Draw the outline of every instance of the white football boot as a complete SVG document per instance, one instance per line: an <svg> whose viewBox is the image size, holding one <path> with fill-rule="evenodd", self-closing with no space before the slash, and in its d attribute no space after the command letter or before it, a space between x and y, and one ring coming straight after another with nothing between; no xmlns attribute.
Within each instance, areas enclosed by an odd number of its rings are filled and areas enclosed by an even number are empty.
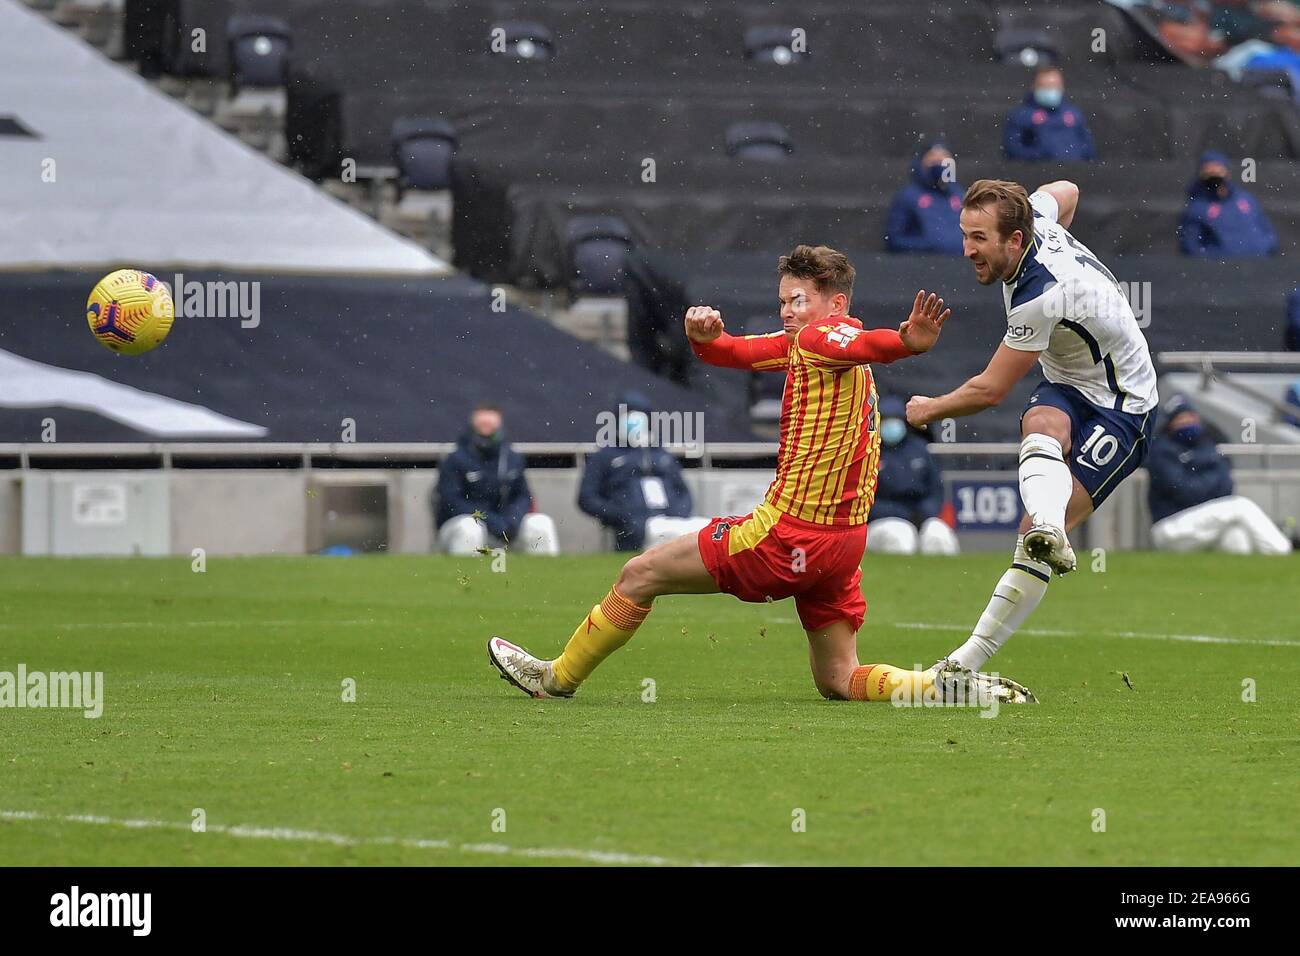
<svg viewBox="0 0 1300 956"><path fill-rule="evenodd" d="M489 660L498 670L502 678L532 697L540 699L567 698L573 696L573 691L561 688L555 680L552 670L552 662L536 658L521 648L497 636L493 636L488 643Z"/></svg>
<svg viewBox="0 0 1300 956"><path fill-rule="evenodd" d="M1059 576L1075 570L1077 566L1076 556L1063 529L1047 524L1035 524L1024 536L1024 549L1031 558L1046 564Z"/></svg>
<svg viewBox="0 0 1300 956"><path fill-rule="evenodd" d="M948 703L967 703L974 704L995 699L1000 703L1017 704L1038 702L1036 696L1024 686L1010 679L974 671L949 659L943 659L930 668L935 671L935 685L941 689L942 699Z"/></svg>

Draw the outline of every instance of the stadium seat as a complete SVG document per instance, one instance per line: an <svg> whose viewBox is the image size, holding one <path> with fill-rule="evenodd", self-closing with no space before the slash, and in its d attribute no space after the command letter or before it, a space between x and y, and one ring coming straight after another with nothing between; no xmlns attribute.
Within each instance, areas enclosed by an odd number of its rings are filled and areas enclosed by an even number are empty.
<svg viewBox="0 0 1300 956"><path fill-rule="evenodd" d="M776 25L760 25L747 28L744 37L745 59L784 66L798 63L807 60L810 55L805 46L800 44L801 49L795 49L796 28Z"/></svg>
<svg viewBox="0 0 1300 956"><path fill-rule="evenodd" d="M783 160L793 152L793 144L787 130L779 123L767 121L746 121L732 124L726 131L726 149L729 156L739 159Z"/></svg>
<svg viewBox="0 0 1300 956"><path fill-rule="evenodd" d="M1044 64L1057 62L1059 58L1059 49L1042 29L1007 28L999 31L995 38L995 48L999 59L1004 63L1032 68Z"/></svg>
<svg viewBox="0 0 1300 956"><path fill-rule="evenodd" d="M567 225L567 246L570 261L569 290L573 295L621 295L623 290L624 263L627 253L632 248L632 235L626 224L615 216L574 216Z"/></svg>
<svg viewBox="0 0 1300 956"><path fill-rule="evenodd" d="M392 125L392 145L394 161L399 173L399 189L434 190L448 189L450 183L450 166L458 144L457 132L449 122L439 118L399 118Z"/></svg>
<svg viewBox="0 0 1300 956"><path fill-rule="evenodd" d="M555 53L555 43L551 32L541 24L525 21L510 21L493 27L491 33L490 48L492 52L515 59L545 61L551 59Z"/></svg>
<svg viewBox="0 0 1300 956"><path fill-rule="evenodd" d="M230 17L227 26L227 36L229 51L229 78L233 88L282 88L287 86L291 45L289 26L285 21L276 17L237 14Z"/></svg>

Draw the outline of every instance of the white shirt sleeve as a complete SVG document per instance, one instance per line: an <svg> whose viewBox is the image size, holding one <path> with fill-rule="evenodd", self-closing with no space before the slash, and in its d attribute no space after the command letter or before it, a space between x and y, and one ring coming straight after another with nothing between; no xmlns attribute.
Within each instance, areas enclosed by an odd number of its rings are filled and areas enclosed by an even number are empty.
<svg viewBox="0 0 1300 956"><path fill-rule="evenodd" d="M1062 291L1060 285L1053 283L1052 287L1036 298L1017 307L1008 314L1008 329L1003 343L1013 349L1020 351L1042 352L1048 348L1051 336L1063 313L1060 307Z"/></svg>
<svg viewBox="0 0 1300 956"><path fill-rule="evenodd" d="M1031 205L1036 214L1054 223L1058 222L1059 212L1059 204L1051 194L1038 190L1029 197Z"/></svg>

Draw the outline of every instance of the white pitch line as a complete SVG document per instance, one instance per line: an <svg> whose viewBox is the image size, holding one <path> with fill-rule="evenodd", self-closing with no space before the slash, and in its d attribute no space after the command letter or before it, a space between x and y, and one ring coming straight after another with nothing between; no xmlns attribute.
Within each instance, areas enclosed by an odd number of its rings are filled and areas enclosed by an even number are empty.
<svg viewBox="0 0 1300 956"><path fill-rule="evenodd" d="M1071 630L1021 628L1015 633L1053 637L1113 637L1209 644L1251 645L1300 648L1300 641L1281 639L1259 639L1239 638L1211 635L1174 634L1128 631L1109 631L1103 633ZM965 632L969 633L969 625L955 625L913 622L895 622L891 626L902 629Z"/></svg>
<svg viewBox="0 0 1300 956"><path fill-rule="evenodd" d="M421 850L444 850L472 854L521 857L532 859L565 859L598 864L673 867L711 867L732 865L705 861L680 861L658 856L558 847L518 847L496 843L454 843L448 840L389 837L357 837L333 833L280 827L262 827L246 825L228 826L208 823L204 832L242 839L316 843L345 847L388 846ZM78 814L60 815L29 811L0 810L0 821L71 823L138 829L165 830L192 832L190 823L144 819L120 819L94 815ZM748 863L740 866L766 866L770 864Z"/></svg>

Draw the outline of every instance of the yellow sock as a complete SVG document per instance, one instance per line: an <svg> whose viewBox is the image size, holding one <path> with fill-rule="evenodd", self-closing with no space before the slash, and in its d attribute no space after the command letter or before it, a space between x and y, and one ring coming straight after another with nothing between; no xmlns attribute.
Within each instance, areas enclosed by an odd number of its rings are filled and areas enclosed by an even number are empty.
<svg viewBox="0 0 1300 956"><path fill-rule="evenodd" d="M851 675L849 693L850 699L865 701L891 701L897 693L901 699L909 702L920 701L923 693L931 689L934 683L934 671L919 671L886 664L872 664L858 667Z"/></svg>
<svg viewBox="0 0 1300 956"><path fill-rule="evenodd" d="M613 587L600 604L594 607L570 638L562 654L553 662L553 676L567 689L574 689L582 683L606 657L627 643L650 611L652 607L638 605L626 598Z"/></svg>

